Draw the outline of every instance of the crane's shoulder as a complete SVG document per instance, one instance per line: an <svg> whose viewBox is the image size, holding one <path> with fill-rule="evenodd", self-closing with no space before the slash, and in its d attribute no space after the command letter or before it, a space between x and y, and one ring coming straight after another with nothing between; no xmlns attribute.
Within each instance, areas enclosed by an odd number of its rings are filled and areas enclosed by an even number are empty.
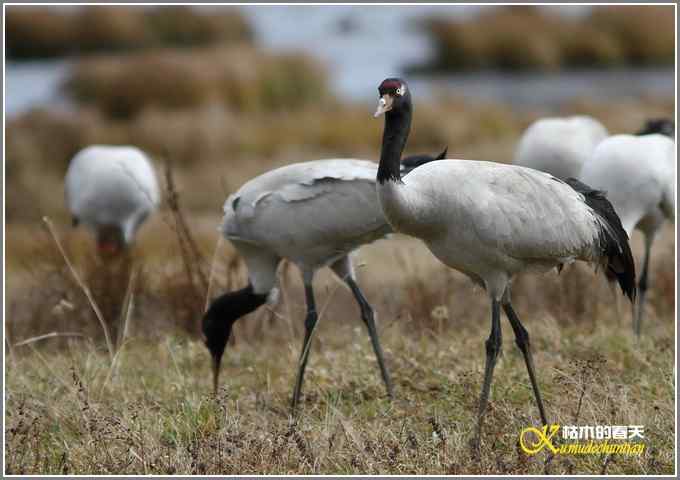
<svg viewBox="0 0 680 480"><path fill-rule="evenodd" d="M288 165L265 173L249 181L227 199L224 206L225 214L232 213L244 220L255 216L259 208L265 205L271 208L281 207L285 209L288 204L312 200L335 193L349 194L363 190L374 192L377 167L373 162L350 159L328 159Z"/></svg>

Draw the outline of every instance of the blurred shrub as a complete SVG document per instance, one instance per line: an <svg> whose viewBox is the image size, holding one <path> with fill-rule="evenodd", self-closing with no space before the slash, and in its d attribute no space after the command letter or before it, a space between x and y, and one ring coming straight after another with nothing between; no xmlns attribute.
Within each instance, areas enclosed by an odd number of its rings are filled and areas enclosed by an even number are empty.
<svg viewBox="0 0 680 480"><path fill-rule="evenodd" d="M615 37L590 25L580 25L576 24L564 29L559 38L563 65L567 66L596 68L622 65L625 61L624 53L620 44Z"/></svg>
<svg viewBox="0 0 680 480"><path fill-rule="evenodd" d="M7 123L7 164L10 169L36 166L35 159L41 158L42 167L61 169L65 169L70 158L79 150L80 146L86 144L90 139L90 129L93 124L92 117L86 112L77 114L44 110L33 110Z"/></svg>
<svg viewBox="0 0 680 480"><path fill-rule="evenodd" d="M63 55L77 48L77 37L75 25L75 16L58 10L41 7L8 6L5 10L5 37L6 53L8 58L25 58L54 57Z"/></svg>
<svg viewBox="0 0 680 480"><path fill-rule="evenodd" d="M202 11L186 6L175 5L151 9L147 11L145 18L157 44L177 46L190 46L205 45L228 42L238 42L251 41L253 37L253 30L242 15L235 10L214 9L210 12Z"/></svg>
<svg viewBox="0 0 680 480"><path fill-rule="evenodd" d="M325 74L321 66L308 57L296 53L274 55L243 48L222 48L185 51L161 51L118 57L90 59L77 64L65 85L66 91L78 102L94 106L113 118L126 118L134 116L146 108L177 110L199 107L212 101L222 103L228 109L240 112L293 109L321 101L329 94Z"/></svg>
<svg viewBox="0 0 680 480"><path fill-rule="evenodd" d="M43 58L98 52L124 51L164 46L191 46L235 42L252 42L253 30L241 14L233 9L218 9L204 10L183 6L144 7L130 6L111 6L101 5L78 8L11 6L6 9L6 41L8 58L18 59Z"/></svg>
<svg viewBox="0 0 680 480"><path fill-rule="evenodd" d="M646 65L673 64L675 58L675 31L674 10L672 5L620 5L595 8L590 20L594 28L610 34L616 39L628 63L634 65Z"/></svg>
<svg viewBox="0 0 680 480"><path fill-rule="evenodd" d="M78 150L92 143L137 145L157 160L166 159L176 165L179 185L202 185L186 196L187 208L194 210L215 209L227 194L255 175L284 164L317 158L342 157L364 158L377 161L383 125L381 121L373 119L371 106L329 100L319 104L313 102L298 110L235 112L218 105L207 105L186 110L145 109L133 118L123 121L105 116L95 109L81 108L75 111L33 110L10 120L6 126L7 208L8 220L39 219L41 215L63 213L63 191L61 184L69 161ZM443 96L421 104L417 108L406 155L418 153L436 154L448 145L450 158L474 158L482 160L509 161L517 139L531 121L549 113L545 111L514 112L507 105ZM612 133L637 131L648 117L673 116L673 99L622 99L614 103L589 99L564 104L555 115L590 114L600 119Z"/></svg>
<svg viewBox="0 0 680 480"><path fill-rule="evenodd" d="M483 69L514 70L553 70L565 67L606 67L626 64L636 66L645 65L672 64L674 57L674 27L672 6L615 6L594 8L591 14L582 18L568 18L553 14L532 6L507 6L488 10L475 18L463 21L451 20L439 17L426 19L423 25L433 41L435 53L430 64L411 66L411 70L460 70Z"/></svg>

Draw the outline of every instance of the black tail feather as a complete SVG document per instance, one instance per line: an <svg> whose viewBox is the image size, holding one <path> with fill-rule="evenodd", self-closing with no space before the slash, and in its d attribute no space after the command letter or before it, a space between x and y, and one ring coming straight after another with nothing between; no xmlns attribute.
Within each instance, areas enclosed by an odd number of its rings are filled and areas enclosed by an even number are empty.
<svg viewBox="0 0 680 480"><path fill-rule="evenodd" d="M446 147L440 154L435 157L428 154L420 154L408 156L403 158L401 162L402 167L401 169L401 173L404 174L408 173L412 170L424 164L432 161L444 159L447 155L448 147Z"/></svg>
<svg viewBox="0 0 680 480"><path fill-rule="evenodd" d="M574 178L570 178L564 181L578 192L584 195L586 203L595 211L606 225L601 229L599 237L599 246L603 256L606 260L606 274L608 278L617 280L624 294L633 302L636 295L636 278L634 261L629 243L629 239L613 206L607 199L605 193L594 189Z"/></svg>

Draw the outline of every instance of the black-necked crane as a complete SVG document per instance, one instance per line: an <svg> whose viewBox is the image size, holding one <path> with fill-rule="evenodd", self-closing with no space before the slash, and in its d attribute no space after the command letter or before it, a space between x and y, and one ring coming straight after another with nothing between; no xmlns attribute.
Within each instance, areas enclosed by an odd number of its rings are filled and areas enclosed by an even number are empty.
<svg viewBox="0 0 680 480"><path fill-rule="evenodd" d="M527 128L519 140L513 160L513 164L536 169L549 173L563 180L570 178L578 178L585 162L591 157L597 145L609 136L608 130L599 121L592 117L584 115L565 117L549 117L538 119ZM662 134L674 138L674 121L664 118L648 119L636 135Z"/></svg>
<svg viewBox="0 0 680 480"><path fill-rule="evenodd" d="M203 334L212 358L213 386L217 392L221 362L234 322L264 304L275 287L277 266L284 258L298 266L302 274L307 308L304 337L292 400L293 411L299 401L313 333L318 319L312 279L318 269L328 266L349 287L359 306L362 319L367 328L388 395L392 398L393 388L380 345L372 308L357 284L350 253L361 246L384 237L392 232L381 211L376 194L377 163L353 159L327 159L291 164L265 173L249 181L226 200L221 232L234 246L247 264L249 283L244 289L223 294L213 301L203 318ZM412 167L434 159L429 156L414 156L408 161Z"/></svg>
<svg viewBox="0 0 680 480"><path fill-rule="evenodd" d="M81 150L71 160L65 178L65 193L67 205L71 213L74 226L82 224L95 232L99 253L106 256L117 254L131 245L140 226L157 207L159 202L159 189L154 169L148 157L136 147L126 146L92 145Z"/></svg>
<svg viewBox="0 0 680 480"><path fill-rule="evenodd" d="M491 302L491 332L486 344L485 372L479 404L476 441L478 447L494 369L501 347L500 310L505 311L515 335L517 345L523 355L542 422L548 423L535 374L528 334L511 305L510 284L515 275L527 271L546 271L577 260L599 264L616 276L624 293L632 300L635 295L635 268L626 233L612 206L602 194L575 180L563 181L549 174L529 168L485 161L443 160L427 163L415 169L402 179L400 172L400 157L408 138L412 117L411 93L405 81L397 78L383 80L378 89L379 103L375 116L386 115L377 180L378 197L385 216L395 230L421 239L435 256L446 265L463 273L486 290Z"/></svg>
<svg viewBox="0 0 680 480"><path fill-rule="evenodd" d="M586 161L580 174L580 179L593 187L607 192L607 196L621 220L623 227L630 237L635 228L643 234L645 249L638 286L638 300L633 315L633 327L636 334L640 335L645 300L649 285L649 265L653 241L666 220L675 221L675 181L676 147L674 141L662 134L643 134L637 135L615 135L608 138L598 145L590 158ZM656 126L669 125L665 123Z"/></svg>
<svg viewBox="0 0 680 480"><path fill-rule="evenodd" d="M522 135L516 149L513 164L547 172L563 180L570 178L578 178L582 165L591 154L597 144L606 138L609 134L606 128L597 120L589 116L578 115L567 117L549 117L538 119L529 126Z"/></svg>

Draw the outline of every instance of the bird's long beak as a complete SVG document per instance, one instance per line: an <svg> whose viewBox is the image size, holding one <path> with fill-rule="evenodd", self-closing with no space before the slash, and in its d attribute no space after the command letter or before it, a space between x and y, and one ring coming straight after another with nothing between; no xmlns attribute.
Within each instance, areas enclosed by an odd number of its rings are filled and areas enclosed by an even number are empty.
<svg viewBox="0 0 680 480"><path fill-rule="evenodd" d="M374 114L375 119L376 118L385 113L391 110L393 102L393 97L388 94L384 94L379 100L377 108Z"/></svg>
<svg viewBox="0 0 680 480"><path fill-rule="evenodd" d="M219 387L219 377L221 366L221 356L213 356L212 359L213 384L213 390L215 395L217 395Z"/></svg>

